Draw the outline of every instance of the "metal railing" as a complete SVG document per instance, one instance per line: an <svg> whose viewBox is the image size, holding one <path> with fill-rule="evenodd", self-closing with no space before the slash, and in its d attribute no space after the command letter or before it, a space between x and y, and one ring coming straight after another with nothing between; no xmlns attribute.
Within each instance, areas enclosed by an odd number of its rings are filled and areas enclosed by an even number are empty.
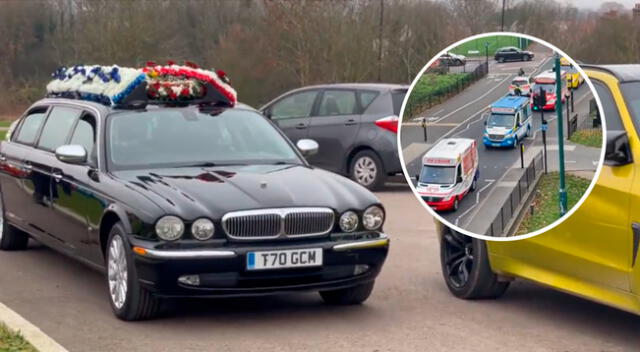
<svg viewBox="0 0 640 352"><path fill-rule="evenodd" d="M540 174L544 171L543 157L541 150L532 160L518 180L516 185L511 192L509 196L505 201L493 222L491 224L486 235L497 237L505 236L512 222L519 214L515 214L526 199L530 191L536 184Z"/></svg>

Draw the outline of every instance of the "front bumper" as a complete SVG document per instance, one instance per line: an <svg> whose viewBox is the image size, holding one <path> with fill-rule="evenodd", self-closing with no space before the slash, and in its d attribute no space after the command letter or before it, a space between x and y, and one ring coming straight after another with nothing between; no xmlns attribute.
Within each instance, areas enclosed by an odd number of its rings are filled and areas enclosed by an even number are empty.
<svg viewBox="0 0 640 352"><path fill-rule="evenodd" d="M483 143L485 146L494 147L513 147L515 141L514 137L512 137L504 138L503 140L499 141L492 140L485 136L483 136Z"/></svg>
<svg viewBox="0 0 640 352"><path fill-rule="evenodd" d="M364 232L352 235L292 241L266 241L247 243L230 243L214 248L168 249L154 247L154 243L133 238L129 240L134 248L135 265L141 285L159 296L174 297L197 296L251 296L296 291L312 291L338 289L353 286L374 280L380 271L388 253L389 237L382 232ZM278 250L323 248L323 266L307 268L275 269L252 271L246 269L248 252ZM177 281L183 275L198 275L200 285L190 285Z"/></svg>
<svg viewBox="0 0 640 352"><path fill-rule="evenodd" d="M433 202L425 201L433 210L438 211L445 211L453 209L455 198L456 197L451 197L451 199L446 201L445 200L437 202Z"/></svg>

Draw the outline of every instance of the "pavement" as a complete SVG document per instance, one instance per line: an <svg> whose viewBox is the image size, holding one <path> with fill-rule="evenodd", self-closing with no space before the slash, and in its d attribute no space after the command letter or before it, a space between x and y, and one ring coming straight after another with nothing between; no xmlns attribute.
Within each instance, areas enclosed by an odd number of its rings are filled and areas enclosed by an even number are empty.
<svg viewBox="0 0 640 352"><path fill-rule="evenodd" d="M408 173L414 180L421 167L421 156L441 138L452 137L472 138L477 140L480 166L480 177L475 195L462 200L457 211L439 213L449 222L476 233L482 233L482 228L472 228L473 216L490 217L491 209L482 207L482 199L488 197L500 180L516 164L519 168L520 152L516 149L487 149L482 145L483 121L487 118L489 105L507 93L511 79L516 76L518 70L522 67L529 76L552 68L551 51L541 46L534 46L535 59L528 62L513 62L501 64L491 61L489 67L489 75L473 84L459 94L419 115L427 119L427 143L424 139L424 131L417 121L409 121L402 124L400 139L403 157ZM595 170L600 155L599 150L565 143L567 167ZM557 120L554 112L544 112L549 128L547 134L549 167L553 167L554 160L558 160L558 148L557 139L551 138L557 134ZM574 94L576 112L582 117L588 112L589 100L592 94L588 86L583 84ZM525 150L541 145L541 112L533 112L533 135L524 141ZM563 125L566 133L566 116Z"/></svg>
<svg viewBox="0 0 640 352"><path fill-rule="evenodd" d="M389 213L385 229L393 239L390 254L370 299L363 306L339 307L324 305L316 293L239 299L184 300L176 302L173 310L157 320L128 323L114 317L108 302L106 282L102 275L52 250L34 243L29 250L20 252L0 252L0 301L31 322L70 351L348 351L610 351L636 351L640 343L640 317L523 281L515 281L500 300L466 301L455 298L448 291L441 276L438 243L432 218L420 205L407 186L395 185L378 194Z"/></svg>

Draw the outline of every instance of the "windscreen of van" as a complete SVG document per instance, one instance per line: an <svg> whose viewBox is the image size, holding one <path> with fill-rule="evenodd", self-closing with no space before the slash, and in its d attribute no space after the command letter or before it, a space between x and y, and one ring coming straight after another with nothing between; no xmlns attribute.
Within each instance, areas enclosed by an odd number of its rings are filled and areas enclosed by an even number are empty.
<svg viewBox="0 0 640 352"><path fill-rule="evenodd" d="M456 167L454 166L439 166L423 165L419 179L419 183L432 184L438 184L449 185L455 183Z"/></svg>
<svg viewBox="0 0 640 352"><path fill-rule="evenodd" d="M490 127L497 127L512 128L515 124L515 117L514 115L504 114L491 114L488 119L487 122L487 126Z"/></svg>
<svg viewBox="0 0 640 352"><path fill-rule="evenodd" d="M545 92L550 93L555 93L555 88L556 86L557 85L548 83L549 84L536 84L535 87L535 93L539 93L540 89L543 89Z"/></svg>

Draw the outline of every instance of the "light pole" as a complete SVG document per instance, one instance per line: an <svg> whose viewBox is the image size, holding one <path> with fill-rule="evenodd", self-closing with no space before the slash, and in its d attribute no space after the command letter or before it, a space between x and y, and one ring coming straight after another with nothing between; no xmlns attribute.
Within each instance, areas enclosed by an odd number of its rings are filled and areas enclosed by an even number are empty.
<svg viewBox="0 0 640 352"><path fill-rule="evenodd" d="M567 195L565 187L565 176L564 153L564 146L563 127L564 121L562 115L562 87L561 74L560 57L558 53L554 53L554 60L556 87L556 106L555 108L557 116L558 142L559 164L559 198L560 216L563 216L567 210Z"/></svg>
<svg viewBox="0 0 640 352"><path fill-rule="evenodd" d="M505 8L505 4L506 0L502 0L502 6L501 23L501 31L504 31L504 26Z"/></svg>

